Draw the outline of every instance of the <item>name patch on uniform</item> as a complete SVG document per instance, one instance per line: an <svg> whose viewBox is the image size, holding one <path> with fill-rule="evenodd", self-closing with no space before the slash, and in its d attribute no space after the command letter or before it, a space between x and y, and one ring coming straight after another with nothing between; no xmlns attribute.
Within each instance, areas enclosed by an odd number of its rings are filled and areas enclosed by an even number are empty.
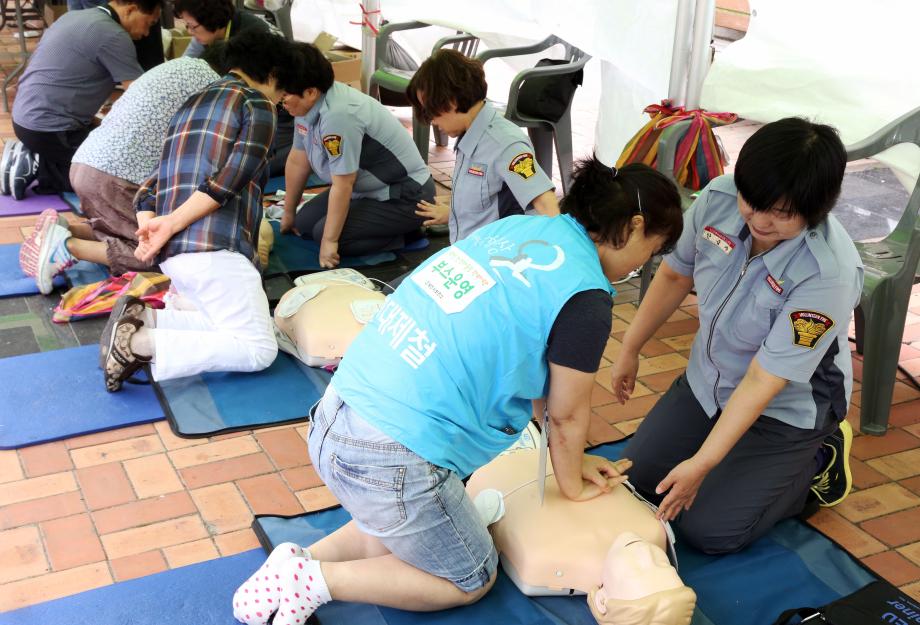
<svg viewBox="0 0 920 625"><path fill-rule="evenodd" d="M720 249L723 253L728 254L734 249L735 244L728 236L711 226L706 226L702 234L705 239Z"/></svg>
<svg viewBox="0 0 920 625"><path fill-rule="evenodd" d="M485 176L485 171L481 165L473 165L469 167L467 173L481 177Z"/></svg>
<svg viewBox="0 0 920 625"><path fill-rule="evenodd" d="M302 135L307 135L308 131L306 126L303 125L298 123L296 126L297 132Z"/></svg>
<svg viewBox="0 0 920 625"><path fill-rule="evenodd" d="M783 289L780 282L776 280L770 275L768 274L766 278L767 283L768 283L772 290L778 294L783 294Z"/></svg>
<svg viewBox="0 0 920 625"><path fill-rule="evenodd" d="M804 310L799 310L790 313L790 320L792 324L794 344L813 349L822 336L836 323L830 317L819 312Z"/></svg>
<svg viewBox="0 0 920 625"><path fill-rule="evenodd" d="M495 285L495 281L483 267L459 248L452 247L414 273L411 278L445 313L450 314L461 312L477 298Z"/></svg>
<svg viewBox="0 0 920 625"><path fill-rule="evenodd" d="M513 172L525 179L528 179L536 174L533 154L525 152L517 155L510 162L508 167L509 171Z"/></svg>
<svg viewBox="0 0 920 625"><path fill-rule="evenodd" d="M322 136L322 141L325 148L331 157L335 157L341 155L341 145L342 139L340 135L334 134L330 134Z"/></svg>

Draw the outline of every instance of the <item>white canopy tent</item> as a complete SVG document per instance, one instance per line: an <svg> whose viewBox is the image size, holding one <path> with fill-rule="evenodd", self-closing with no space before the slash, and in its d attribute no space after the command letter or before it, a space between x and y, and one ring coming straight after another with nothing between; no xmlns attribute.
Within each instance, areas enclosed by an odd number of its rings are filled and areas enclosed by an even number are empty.
<svg viewBox="0 0 920 625"><path fill-rule="evenodd" d="M912 0L883 0L872 4L857 0L841 0L832 4L794 0L751 0L752 16L747 36L724 49L709 70L702 90L701 105L709 110L730 110L745 118L766 122L789 116L805 116L837 127L845 144L855 143L920 105L920 78L913 53L916 25L920 20L920 4ZM879 160L892 167L906 188L912 189L920 171L920 150L912 145L901 145L887 151Z"/></svg>
<svg viewBox="0 0 920 625"><path fill-rule="evenodd" d="M553 33L592 55L584 84L577 97L597 102L596 151L605 163L614 161L626 142L647 119L642 108L667 97L714 111L732 111L747 119L765 122L791 115L802 115L837 126L846 144L860 140L920 104L920 81L909 52L920 13L920 5L912 0L884 0L870 5L858 0L845 0L832 4L786 0L751 0L752 16L747 36L724 49L709 68L714 0L515 0L507 3L488 0L437 3L414 0L377 0L385 19L395 22L418 20L445 27L400 33L399 42L420 61L427 57L434 42L449 32L464 30L480 36L485 47L500 47L538 41ZM361 47L361 5L354 0L295 0L292 14L295 38L311 42L321 30L331 33L350 46ZM517 70L534 65L538 57L519 57L506 63L489 62L490 98L505 99L509 82ZM881 159L895 169L907 187L912 187L920 168L920 151L903 145L890 151Z"/></svg>
<svg viewBox="0 0 920 625"><path fill-rule="evenodd" d="M463 30L479 36L487 49L536 42L553 33L593 56L586 70L586 81L579 98L594 98L599 110L596 138L598 155L607 162L615 161L623 145L646 120L641 110L649 103L668 97L672 52L678 3L674 0L655 0L611 2L607 0L576 0L566 3L549 0L517 0L510 2L483 0L443 3L402 0L380 0L382 16L390 22L421 21L446 27L401 33L396 39L418 60L426 59L435 41L449 32ZM361 22L361 6L353 0L295 0L292 15L295 38L311 42L322 30L331 33L350 46L361 47L361 27L351 22ZM487 69L491 99L506 100L508 86L516 71L533 66L542 55L489 62Z"/></svg>

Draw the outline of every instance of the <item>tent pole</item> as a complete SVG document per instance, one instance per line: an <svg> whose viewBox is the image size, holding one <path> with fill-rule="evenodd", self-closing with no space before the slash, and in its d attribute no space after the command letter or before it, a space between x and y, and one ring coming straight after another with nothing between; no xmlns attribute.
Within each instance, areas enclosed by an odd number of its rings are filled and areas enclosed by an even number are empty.
<svg viewBox="0 0 920 625"><path fill-rule="evenodd" d="M380 0L363 0L362 4L365 12L363 17L362 36L361 86L362 92L367 93L370 78L375 70L376 44L376 31L380 26Z"/></svg>
<svg viewBox="0 0 920 625"><path fill-rule="evenodd" d="M711 43L714 29L715 9L715 0L697 0L693 24L693 38L690 57L690 65L688 75L686 104L687 108L699 108L702 85L711 64Z"/></svg>
<svg viewBox="0 0 920 625"><path fill-rule="evenodd" d="M695 0L679 0L676 17L674 41L672 51L671 69L669 83L668 98L676 105L683 105L686 100L687 79L691 44L690 38L692 29Z"/></svg>

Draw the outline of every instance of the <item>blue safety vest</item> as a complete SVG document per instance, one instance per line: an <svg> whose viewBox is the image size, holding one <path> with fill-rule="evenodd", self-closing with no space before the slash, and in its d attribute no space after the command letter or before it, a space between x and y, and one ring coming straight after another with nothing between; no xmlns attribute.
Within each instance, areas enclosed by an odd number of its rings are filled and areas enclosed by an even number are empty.
<svg viewBox="0 0 920 625"><path fill-rule="evenodd" d="M514 442L532 415L531 400L545 397L548 389L547 341L558 312L575 293L595 289L614 292L600 265L596 247L580 223L564 214L558 217L514 216L487 225L461 241L431 257L406 279L348 350L332 382L342 399L367 421L429 462L467 476Z"/></svg>

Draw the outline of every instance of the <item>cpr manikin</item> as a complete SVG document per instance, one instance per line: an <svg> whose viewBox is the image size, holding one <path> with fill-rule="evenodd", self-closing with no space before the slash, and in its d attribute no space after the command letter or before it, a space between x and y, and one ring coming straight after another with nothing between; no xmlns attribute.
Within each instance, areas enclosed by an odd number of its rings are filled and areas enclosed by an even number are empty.
<svg viewBox="0 0 920 625"><path fill-rule="evenodd" d="M310 366L318 367L337 364L354 338L382 305L385 298L383 294L375 290L373 283L353 269L338 269L299 277L295 281L295 286L282 297L274 312L275 332L280 349L291 354Z"/></svg>
<svg viewBox="0 0 920 625"><path fill-rule="evenodd" d="M653 509L624 486L618 486L609 493L584 502L572 502L561 493L549 464L545 484L544 500L540 502L537 474L539 450L521 449L500 456L474 473L466 488L485 518L483 508L504 509L504 515L490 527L503 569L523 593L530 595L590 594L589 604L598 622L619 625L688 625L693 612L696 595L681 582L668 554L673 558L673 549L668 528L656 519Z"/></svg>
<svg viewBox="0 0 920 625"><path fill-rule="evenodd" d="M623 532L616 539L607 554L601 576L602 585L589 591L588 605L599 623L617 625L686 625L692 618L696 599L694 591L683 584L667 555L659 546L649 542L632 532Z"/></svg>

